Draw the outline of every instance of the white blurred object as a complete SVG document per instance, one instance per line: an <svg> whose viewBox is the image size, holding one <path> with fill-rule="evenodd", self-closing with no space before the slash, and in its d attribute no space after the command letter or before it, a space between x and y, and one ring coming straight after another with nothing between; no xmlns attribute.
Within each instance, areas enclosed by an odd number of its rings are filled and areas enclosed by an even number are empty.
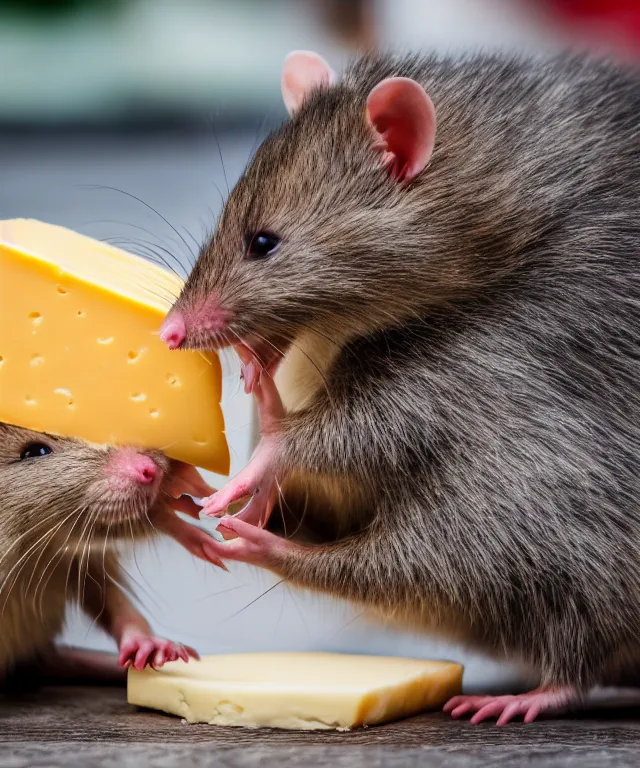
<svg viewBox="0 0 640 768"><path fill-rule="evenodd" d="M341 54L317 20L312 3L289 0L214 0L128 0L108 15L82 11L60 19L35 22L11 15L0 15L0 70L12 76L0 78L0 119L45 122L95 120L144 116L156 110L173 113L211 114L214 110L251 115L264 112L279 101L279 79L283 59L292 48L319 48L335 57Z"/></svg>
<svg viewBox="0 0 640 768"><path fill-rule="evenodd" d="M538 15L514 0L377 0L378 33L381 47L389 47L395 50L432 50L443 53L465 50L507 50L533 53L561 48L564 41L556 32L551 30Z"/></svg>

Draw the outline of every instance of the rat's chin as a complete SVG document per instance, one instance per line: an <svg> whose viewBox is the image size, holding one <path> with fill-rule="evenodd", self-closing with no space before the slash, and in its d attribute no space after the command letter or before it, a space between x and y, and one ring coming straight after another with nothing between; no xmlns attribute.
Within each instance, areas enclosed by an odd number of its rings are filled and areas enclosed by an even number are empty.
<svg viewBox="0 0 640 768"><path fill-rule="evenodd" d="M104 510L96 524L93 533L99 538L107 537L111 539L135 539L147 535L153 531L149 515L151 510L145 506L133 505Z"/></svg>
<svg viewBox="0 0 640 768"><path fill-rule="evenodd" d="M152 510L158 502L160 486L154 483L154 487L132 487L128 484L123 483L121 487L115 486L112 482L101 486L103 491L101 499L92 501L97 506L93 531L100 536L118 537L125 536L131 538L133 530L151 527L150 516Z"/></svg>
<svg viewBox="0 0 640 768"><path fill-rule="evenodd" d="M123 526L136 525L147 522L147 510L142 510L136 507L129 508L121 508L110 510L106 510L101 516L100 524L104 528L110 528L113 532Z"/></svg>

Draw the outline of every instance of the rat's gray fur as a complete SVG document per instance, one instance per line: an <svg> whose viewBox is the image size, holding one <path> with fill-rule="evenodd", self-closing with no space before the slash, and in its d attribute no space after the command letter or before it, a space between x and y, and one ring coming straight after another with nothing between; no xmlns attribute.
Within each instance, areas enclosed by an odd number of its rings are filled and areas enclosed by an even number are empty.
<svg viewBox="0 0 640 768"><path fill-rule="evenodd" d="M135 612L120 586L128 587L113 544L118 537L135 538L148 537L153 530L148 515L170 476L170 461L157 451L150 454L164 474L164 485L156 488L153 496L138 489L113 487L108 481L107 465L116 448L93 445L80 440L64 439L0 423L0 684L14 667L28 665L42 656L49 657L53 641L63 628L65 612L69 603L78 602L91 618L108 631L115 616L122 611ZM52 450L52 454L20 461L21 452L31 443L45 444Z"/></svg>
<svg viewBox="0 0 640 768"><path fill-rule="evenodd" d="M350 535L299 548L272 563L273 569L296 584L349 598L427 630L434 630L538 669L544 682L589 687L635 667L640 656L640 479L640 79L634 70L577 56L535 62L479 55L468 59L367 57L354 63L336 86L313 93L298 113L264 142L229 198L215 235L203 250L177 305L186 316L211 295L233 314L228 336L256 339L290 349L284 368L303 340L315 336L327 352L313 391L300 392L300 371L287 374L289 413L279 431L281 465L313 489L325 478L344 489L335 514L350 517ZM396 185L383 167L364 118L366 95L389 75L418 79L432 98L439 120L431 163L412 185ZM283 238L277 254L259 263L243 260L246 236L262 228ZM213 346L211 331L188 327L189 346ZM312 498L309 515L321 520L324 507ZM298 494L285 492L283 507L293 506Z"/></svg>

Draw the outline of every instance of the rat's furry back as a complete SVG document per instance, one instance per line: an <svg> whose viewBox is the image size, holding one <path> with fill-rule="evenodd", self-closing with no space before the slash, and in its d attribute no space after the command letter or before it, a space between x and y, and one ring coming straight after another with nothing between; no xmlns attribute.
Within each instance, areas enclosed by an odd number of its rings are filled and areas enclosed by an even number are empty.
<svg viewBox="0 0 640 768"><path fill-rule="evenodd" d="M231 330L241 338L262 337L290 348L278 376L289 412L281 431L282 466L310 489L323 477L359 492L343 494L344 514L356 498L363 531L273 563L292 582L355 599L415 625L447 632L486 649L533 664L547 682L587 686L635 664L640 656L640 479L640 79L635 71L577 56L536 62L478 55L467 59L367 57L353 64L338 85L314 92L295 116L265 142L232 193L212 242L204 249L177 305L183 309L208 294L235 313ZM368 94L384 77L414 77L431 96L439 118L431 165L408 187L394 182L381 164L363 115ZM258 265L241 261L242 236L259 228L275 232L283 239L277 256ZM191 329L187 340L196 347L208 343L201 329ZM324 349L319 372L314 370L317 349ZM322 504L307 508L322 518Z"/></svg>

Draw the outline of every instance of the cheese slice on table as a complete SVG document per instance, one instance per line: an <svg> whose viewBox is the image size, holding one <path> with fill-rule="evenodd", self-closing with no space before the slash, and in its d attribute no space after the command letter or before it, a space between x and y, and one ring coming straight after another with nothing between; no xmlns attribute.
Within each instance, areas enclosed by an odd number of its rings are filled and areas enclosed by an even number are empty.
<svg viewBox="0 0 640 768"><path fill-rule="evenodd" d="M460 693L463 667L457 663L398 658L318 653L258 653L250 654L207 656L198 661L168 663L159 670L147 669L140 671L128 668L128 702L132 704L158 710L184 718L188 721L230 726L267 727L302 730L349 728L388 722L442 706L450 697Z"/></svg>
<svg viewBox="0 0 640 768"><path fill-rule="evenodd" d="M35 430L97 443L126 444L164 451L168 456L222 474L229 474L229 454L220 404L222 380L218 356L196 352L170 352L157 336L162 320L183 286L180 277L142 258L68 230L32 220L0 221L0 421Z"/></svg>

